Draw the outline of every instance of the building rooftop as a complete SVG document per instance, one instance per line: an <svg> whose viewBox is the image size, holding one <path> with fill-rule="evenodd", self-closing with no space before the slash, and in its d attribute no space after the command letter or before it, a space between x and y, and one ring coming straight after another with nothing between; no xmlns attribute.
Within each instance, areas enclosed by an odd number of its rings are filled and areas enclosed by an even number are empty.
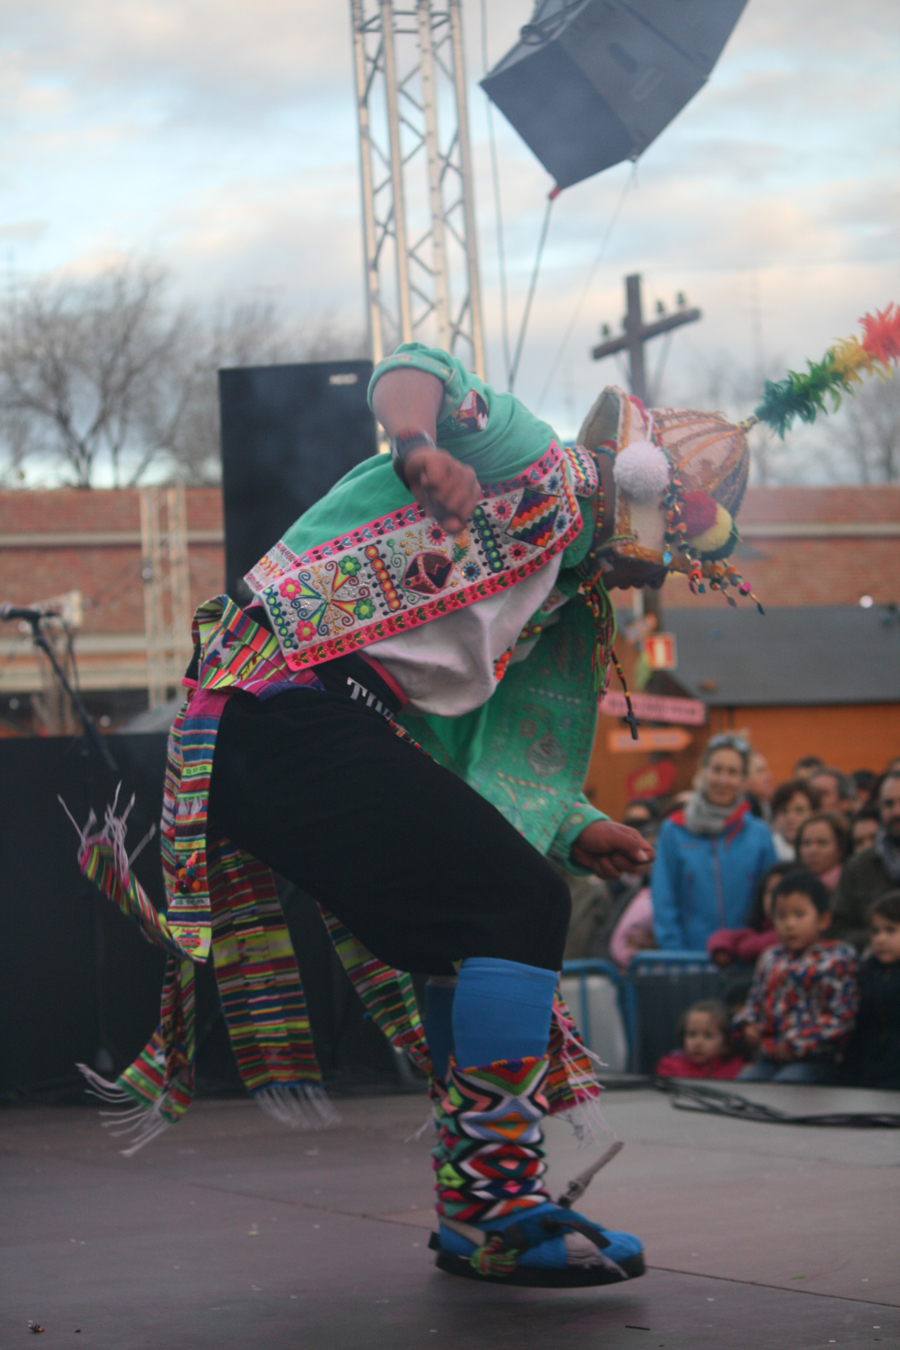
<svg viewBox="0 0 900 1350"><path fill-rule="evenodd" d="M814 606L772 608L762 617L750 603L733 610L717 597L703 597L710 601L704 609L665 609L662 627L676 636L678 665L672 675L687 695L704 700L711 707L736 706L851 704L900 701L900 614L894 607Z"/></svg>

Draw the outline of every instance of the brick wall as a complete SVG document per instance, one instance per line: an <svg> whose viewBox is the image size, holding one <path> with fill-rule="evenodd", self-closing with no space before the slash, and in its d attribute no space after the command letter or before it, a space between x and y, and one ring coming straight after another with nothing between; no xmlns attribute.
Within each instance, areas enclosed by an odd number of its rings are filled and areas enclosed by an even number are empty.
<svg viewBox="0 0 900 1350"><path fill-rule="evenodd" d="M96 648L95 667L109 667L110 688L115 686L117 668L130 688L140 687L143 657L138 650L144 625L139 499L136 490L92 490L61 489L48 491L0 491L0 600L23 605L73 589L82 590L85 606L81 648L88 657L90 645L85 639L118 638L120 647L131 640L132 652L102 655ZM864 593L879 603L900 602L900 534L857 534L833 537L810 536L808 531L843 526L894 527L900 520L900 487L749 488L738 520L746 538L738 564L766 606L856 604ZM219 540L194 541L189 544L192 601L196 604L223 588L224 544ZM222 531L221 491L216 488L196 488L187 490L188 531ZM683 579L669 579L662 593L663 608L724 604L717 596L692 597ZM129 537L115 543L35 541L13 547L17 536L98 534L121 533ZM13 624L0 628L0 693L15 688L11 667L19 662L5 651L14 638ZM616 595L616 605L629 603L627 592ZM107 677L94 672L93 688Z"/></svg>
<svg viewBox="0 0 900 1350"><path fill-rule="evenodd" d="M137 490L60 490L0 492L0 600L22 605L75 589L84 593L84 633L143 633L144 621L139 499ZM188 542L192 600L195 605L224 586L224 545L220 542ZM222 494L218 488L190 488L186 492L188 531L222 531ZM26 535L92 534L100 532L131 535L131 542L95 544L43 544L9 547L10 537Z"/></svg>
<svg viewBox="0 0 900 1350"><path fill-rule="evenodd" d="M862 595L870 595L876 603L900 603L900 533L805 536L802 529L859 524L871 527L900 525L900 486L878 487L748 488L737 522L744 541L732 560L765 606L856 605ZM692 595L683 577L670 577L662 588L662 608L681 608L723 603L721 597ZM782 527L774 537L757 531L755 527ZM800 527L797 534L790 533L790 526Z"/></svg>

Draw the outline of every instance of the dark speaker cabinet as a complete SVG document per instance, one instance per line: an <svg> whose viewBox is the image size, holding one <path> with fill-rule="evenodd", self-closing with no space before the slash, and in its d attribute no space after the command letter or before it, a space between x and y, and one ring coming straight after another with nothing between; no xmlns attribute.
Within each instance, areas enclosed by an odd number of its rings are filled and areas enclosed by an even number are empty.
<svg viewBox="0 0 900 1350"><path fill-rule="evenodd" d="M227 592L241 604L251 597L243 577L278 540L293 522L354 466L377 452L376 422L365 399L373 363L355 360L226 369L219 372Z"/></svg>

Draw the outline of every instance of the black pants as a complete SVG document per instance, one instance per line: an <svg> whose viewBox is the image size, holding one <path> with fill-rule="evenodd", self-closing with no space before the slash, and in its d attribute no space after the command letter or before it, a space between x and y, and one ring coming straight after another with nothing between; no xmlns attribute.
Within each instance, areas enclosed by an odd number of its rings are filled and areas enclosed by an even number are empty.
<svg viewBox="0 0 900 1350"><path fill-rule="evenodd" d="M470 956L500 958L556 970L561 964L570 911L568 888L549 863L491 806L461 780L395 734L381 715L338 692L298 688L261 701L240 691L225 706L217 737L209 799L210 826L306 891L332 912L381 960L402 970L452 975L454 961Z"/></svg>

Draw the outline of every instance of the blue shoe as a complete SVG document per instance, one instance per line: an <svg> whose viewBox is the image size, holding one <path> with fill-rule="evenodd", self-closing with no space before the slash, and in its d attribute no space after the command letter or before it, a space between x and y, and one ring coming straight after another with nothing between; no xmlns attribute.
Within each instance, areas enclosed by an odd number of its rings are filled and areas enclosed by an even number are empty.
<svg viewBox="0 0 900 1350"><path fill-rule="evenodd" d="M499 1283L544 1287L581 1287L621 1282L642 1275L646 1269L640 1240L631 1234L604 1229L577 1213L549 1202L484 1225L484 1243L479 1246L443 1222L430 1244L437 1253L436 1264L448 1273Z"/></svg>

